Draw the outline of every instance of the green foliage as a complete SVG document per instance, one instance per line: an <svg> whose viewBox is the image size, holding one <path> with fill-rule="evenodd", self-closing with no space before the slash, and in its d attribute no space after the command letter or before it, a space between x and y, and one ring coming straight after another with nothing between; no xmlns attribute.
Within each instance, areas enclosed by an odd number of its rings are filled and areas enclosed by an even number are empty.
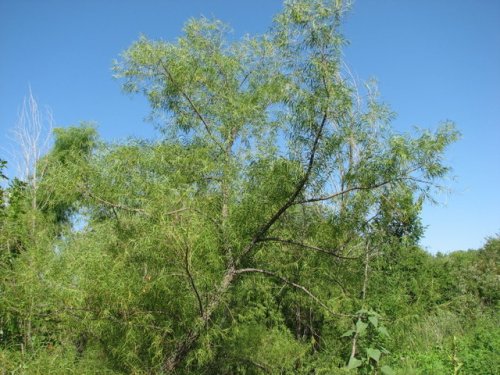
<svg viewBox="0 0 500 375"><path fill-rule="evenodd" d="M386 355L390 353L383 345L386 338L390 337L388 330L381 322L381 315L372 310L361 309L356 314L356 322L351 329L345 332L341 337L352 338L356 344L357 353L353 352L347 364L347 369L358 369L360 373L373 373L379 370L384 374L391 374L393 370L388 365L380 366L382 354Z"/></svg>
<svg viewBox="0 0 500 375"><path fill-rule="evenodd" d="M468 334L463 336L456 341L456 354L461 364L461 371L466 374L471 373L494 374L500 366L500 360L497 353L500 343L500 333L498 329L498 314L487 313L485 316L479 317L473 327L469 330Z"/></svg>
<svg viewBox="0 0 500 375"><path fill-rule="evenodd" d="M76 351L67 347L57 346L50 346L46 348L41 348L30 354L24 356L18 351L0 350L0 365L3 372L7 374L26 374L43 375L47 374L62 375L70 374L79 375L91 375L96 373L110 375L120 373L106 367L106 363L100 358L98 353L89 351L84 358L79 357Z"/></svg>
<svg viewBox="0 0 500 375"><path fill-rule="evenodd" d="M0 183L2 180L6 180L7 178L3 173L3 171L6 167L7 166L7 162L5 160L1 160L0 158ZM5 194L3 187L0 186L0 208L2 209L4 208L5 200L4 194Z"/></svg>
<svg viewBox="0 0 500 375"><path fill-rule="evenodd" d="M267 35L235 41L227 37L228 27L218 20L194 19L185 24L184 35L175 42L154 41L143 37L129 48L113 66L126 92L143 94L150 102L153 117L164 137L156 143L137 140L116 144L101 142L93 125L55 129L54 147L38 161L38 174L26 182L15 179L1 192L0 241L0 366L10 373L273 374L411 373L484 372L496 365L493 353L498 344L497 314L498 300L498 238L490 239L482 250L432 257L417 246L423 230L419 217L424 199L431 199L436 183L449 172L443 157L446 147L459 136L451 124L415 134L399 134L390 129L393 114L371 94L364 104L342 70L341 47L346 43L338 30L347 5L337 0L288 0Z"/></svg>
<svg viewBox="0 0 500 375"><path fill-rule="evenodd" d="M78 127L60 128L56 128L53 130L55 137L54 145L50 155L55 159L59 161L63 164L73 161L73 158L80 158L84 156L88 156L93 149L96 143L97 132L93 126L89 124L83 124Z"/></svg>
<svg viewBox="0 0 500 375"><path fill-rule="evenodd" d="M434 257L427 255L427 261L419 268L411 272L415 275L421 275L418 282L428 289L419 290L418 294L411 294L414 301L406 312L402 309L396 314L392 332L397 346L393 348L389 345L389 350L400 353L400 360L392 359L392 366L407 374L427 374L456 373L460 374L479 373L493 373L498 366L496 353L499 331L496 326L499 318L497 309L498 297L493 297L495 288L489 281L498 274L497 249L498 238L490 238L482 249L465 252L455 252L445 256L441 255ZM475 273L479 268L486 271L480 276ZM477 287L486 284L490 286L483 289ZM410 278L411 273L407 272L405 276ZM483 294L479 290L490 291Z"/></svg>

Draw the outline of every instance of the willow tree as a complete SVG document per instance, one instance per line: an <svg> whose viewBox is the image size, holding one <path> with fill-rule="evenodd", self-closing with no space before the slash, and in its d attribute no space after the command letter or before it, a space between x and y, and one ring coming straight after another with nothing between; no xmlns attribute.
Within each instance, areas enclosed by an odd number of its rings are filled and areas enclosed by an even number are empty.
<svg viewBox="0 0 500 375"><path fill-rule="evenodd" d="M442 161L444 148L458 136L448 123L433 133L399 134L390 128L391 112L370 95L365 101L344 73L341 51L344 40L338 28L346 8L342 1L320 0L288 0L266 35L236 41L228 36L228 27L218 21L202 19L188 21L183 36L173 43L140 39L125 52L114 68L128 92L145 94L165 139L157 143L139 141L108 146L96 140L95 130L87 127L57 130L53 149L39 161L45 171L36 188L45 205L32 207L47 225L37 225L42 240L33 241L15 263L16 275L31 275L22 283L8 281L0 297L15 307L19 321L30 324L13 327L9 347L16 347L24 336L33 354L39 346L73 347L68 366L84 368L89 363L110 371L142 373L280 373L291 371L307 373L320 367L329 373L359 357L360 347L366 344L359 331L346 339L341 337L367 299L370 260L390 247L415 243L421 232L418 215L423 199L430 197L436 182L448 172ZM3 213L1 235L6 236ZM25 304L17 303L17 297L29 301ZM51 290L50 299L42 293Z"/></svg>
<svg viewBox="0 0 500 375"><path fill-rule="evenodd" d="M365 254L367 244L377 244L386 235L410 236L414 228L406 218L417 212L422 199L428 197L437 180L448 171L441 161L445 147L457 137L452 125L446 124L433 133L426 131L419 135L398 134L390 129L391 112L372 97L362 101L353 84L345 77L341 55L344 40L338 29L346 5L339 1L320 0L308 1L287 1L268 34L235 42L227 36L228 28L219 21L203 19L191 20L185 25L184 36L173 43L142 38L130 47L115 66L116 75L123 79L125 91L144 94L149 100L169 147L178 149L189 159L205 159L194 174L189 168L173 172L180 175L191 173L187 182L189 193L176 192L185 198L163 215L175 212L178 219L171 223L171 233L178 232L181 225L204 226L205 245L192 250L194 234L177 234L177 244L185 250L179 252L185 259L185 284L193 299L192 310L180 320L181 330L165 341L162 370L169 372L176 370L187 356L199 345L203 335L223 319L226 303L250 275L267 278L303 294L317 305L325 316L333 317L352 312L337 310L334 295L339 288L321 280L321 273ZM194 275L203 275L203 257L216 257L216 264L201 291ZM297 277L290 264L296 264L301 256L314 257L303 265L316 264Z"/></svg>
<svg viewBox="0 0 500 375"><path fill-rule="evenodd" d="M234 41L223 22L201 19L188 21L183 36L173 43L140 39L125 52L114 68L126 91L147 96L164 139L157 143L141 141L110 145L99 142L93 127L57 129L53 149L36 163L36 185L19 182L0 192L0 289L0 358L21 357L0 366L13 370L28 357L36 360L31 368L48 373L66 372L85 373L286 373L332 372L348 363L358 367L363 351L370 343L360 330L341 337L354 321L364 326L370 302L370 275L417 241L421 233L419 210L447 170L442 161L446 146L458 136L450 124L419 134L399 134L390 128L392 113L369 94L364 100L344 71L340 52L344 44L339 25L347 6L338 0L290 0L266 35ZM46 368L36 367L37 354L47 355ZM53 358L66 359L59 368Z"/></svg>

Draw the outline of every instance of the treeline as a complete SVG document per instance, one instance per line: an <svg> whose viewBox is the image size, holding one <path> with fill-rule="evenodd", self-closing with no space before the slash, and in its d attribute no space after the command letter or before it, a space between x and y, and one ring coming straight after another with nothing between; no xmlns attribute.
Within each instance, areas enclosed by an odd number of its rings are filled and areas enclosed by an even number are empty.
<svg viewBox="0 0 500 375"><path fill-rule="evenodd" d="M432 256L417 246L423 231L419 216L422 205L449 171L442 159L447 146L459 136L451 124L416 134L399 134L389 127L393 114L371 93L361 94L342 69L341 48L345 42L338 29L346 7L339 1L288 1L267 35L228 42L226 26L217 20L190 20L177 43L158 42L142 38L125 52L115 66L115 74L123 80L125 91L146 95L163 138L159 141L136 140L115 144L103 142L91 125L55 129L52 148L25 169L30 173L5 182L0 194L0 367L5 374L336 374L346 373L373 374L494 374L499 365L498 294L499 237L491 238L481 250Z"/></svg>

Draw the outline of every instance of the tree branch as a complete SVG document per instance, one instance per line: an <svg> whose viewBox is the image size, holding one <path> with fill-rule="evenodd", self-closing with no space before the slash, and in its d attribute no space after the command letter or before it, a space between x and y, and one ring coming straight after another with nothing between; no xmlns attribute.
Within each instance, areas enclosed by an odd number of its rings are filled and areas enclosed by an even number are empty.
<svg viewBox="0 0 500 375"><path fill-rule="evenodd" d="M151 214L144 209L131 207L124 205L116 203L111 202L101 198L92 193L86 188L82 193L87 196L95 200L100 203L110 207L114 209L118 209L131 212L139 213L143 214L147 216L151 216ZM183 208L175 209L164 214L166 215L172 215L184 211L189 210L189 207L181 207Z"/></svg>
<svg viewBox="0 0 500 375"><path fill-rule="evenodd" d="M288 244L312 250L330 255L340 259L353 260L358 259L358 257L348 257L337 254L338 250L326 249L298 242L292 240L284 239L276 237L266 237L258 240L258 242L277 242L281 243Z"/></svg>
<svg viewBox="0 0 500 375"><path fill-rule="evenodd" d="M294 204L299 204L312 203L314 202L330 200L335 198L346 194L353 191L366 190L372 190L386 185L396 181L398 179L390 181L385 181L375 184L371 186L357 186L349 188L343 190L327 196L310 198L300 201L295 202Z"/></svg>
<svg viewBox="0 0 500 375"><path fill-rule="evenodd" d="M291 286L302 291L306 294L315 302L326 310L329 314L336 316L341 316L352 317L352 315L337 313L333 311L317 297L305 287L299 284L293 282L271 271L266 270L262 269L252 268L246 268L242 269L238 269L233 272L238 275L245 273L258 273L278 279L286 284Z"/></svg>
<svg viewBox="0 0 500 375"><path fill-rule="evenodd" d="M208 122L201 113L196 106L189 95L183 90L181 88L163 61L160 59L158 62L170 82L178 89L181 94L187 101L197 117L202 123L209 136L214 143L223 151L225 150L224 146L218 141L211 131Z"/></svg>
<svg viewBox="0 0 500 375"><path fill-rule="evenodd" d="M286 211L290 207L296 203L295 201L305 186L311 174L320 139L327 120L327 113L324 114L318 130L315 136L314 140L305 174L298 182L293 193L288 199L276 212L256 233L249 244L244 249L241 257L245 257L249 253L272 226Z"/></svg>
<svg viewBox="0 0 500 375"><path fill-rule="evenodd" d="M221 303L224 294L233 282L237 274L235 266L247 255L253 250L258 242L289 207L291 207L307 182L311 174L315 156L322 133L327 120L327 114L325 112L314 140L305 174L298 182L294 192L280 209L262 226L258 230L250 242L243 250L241 254L235 262L227 269L221 282L205 307L203 316L196 323L194 328L188 332L171 353L166 355L163 362L163 368L165 372L172 373L178 365L186 356L198 339L201 333L201 327L206 325L210 319L213 312ZM328 307L324 304L305 288L295 283L297 288L301 289L309 295L329 311ZM250 271L255 269L242 269L239 273L252 272L260 272L258 271ZM290 285L295 285L287 281L281 280ZM271 272L267 275L274 275Z"/></svg>
<svg viewBox="0 0 500 375"><path fill-rule="evenodd" d="M185 243L185 258L184 256L185 264L185 270L189 280L191 286L197 299L200 315L202 318L204 314L203 304L202 303L201 297L196 286L195 282L190 269L189 252L189 248L187 243Z"/></svg>
<svg viewBox="0 0 500 375"><path fill-rule="evenodd" d="M411 181L418 184L429 185L435 186L439 188L439 185L435 184L431 181L420 179L410 176L410 173L414 172L414 170L410 170L403 173L401 177L394 178L393 180L388 181L384 181L374 184L370 186L356 186L345 189L327 196L310 198L300 201L294 202L293 205L299 204L303 204L316 202L330 200L340 196L342 196L350 192L364 190L371 190L376 189L389 184L394 183L398 181Z"/></svg>
<svg viewBox="0 0 500 375"><path fill-rule="evenodd" d="M147 216L151 216L150 215L146 210L138 208L131 207L116 203L110 202L99 197L90 192L90 191L87 190L82 193L98 202L110 207L126 211L139 213L143 214Z"/></svg>

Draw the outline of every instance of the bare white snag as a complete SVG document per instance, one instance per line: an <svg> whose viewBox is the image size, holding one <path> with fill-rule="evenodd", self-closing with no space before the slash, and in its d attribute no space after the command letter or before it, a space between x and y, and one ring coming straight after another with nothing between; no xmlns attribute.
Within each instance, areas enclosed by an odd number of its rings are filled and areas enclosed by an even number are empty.
<svg viewBox="0 0 500 375"><path fill-rule="evenodd" d="M36 228L35 211L41 207L38 201L38 183L45 173L45 169L40 170L39 161L44 154L49 150L50 142L54 121L51 111L48 109L41 111L30 87L29 90L23 101L21 109L19 112L17 121L11 131L10 138L12 143L12 147L10 152L10 157L13 163L17 168L17 177L23 181L28 185L31 199L31 207L33 215L32 220L32 235L34 235Z"/></svg>
<svg viewBox="0 0 500 375"><path fill-rule="evenodd" d="M37 184L37 180L40 176L40 171L37 170L39 160L49 149L50 138L54 122L52 114L50 110L41 111L37 101L32 92L31 87L29 87L29 91L24 100L15 125L11 132L11 138L14 144L14 152L12 152L12 156L17 166L17 173L19 178L28 183L29 186L36 190Z"/></svg>
<svg viewBox="0 0 500 375"><path fill-rule="evenodd" d="M35 239L36 229L36 212L40 207L38 200L38 183L45 173L45 169L40 170L39 160L49 149L49 144L54 122L52 114L50 110L41 111L30 87L29 90L23 101L21 109L19 112L17 121L11 131L10 138L12 142L12 148L9 153L12 161L17 167L17 177L26 183L29 188L32 214L31 219L31 236ZM33 300L30 300L29 314L25 321L25 330L22 348L32 348L32 326Z"/></svg>

